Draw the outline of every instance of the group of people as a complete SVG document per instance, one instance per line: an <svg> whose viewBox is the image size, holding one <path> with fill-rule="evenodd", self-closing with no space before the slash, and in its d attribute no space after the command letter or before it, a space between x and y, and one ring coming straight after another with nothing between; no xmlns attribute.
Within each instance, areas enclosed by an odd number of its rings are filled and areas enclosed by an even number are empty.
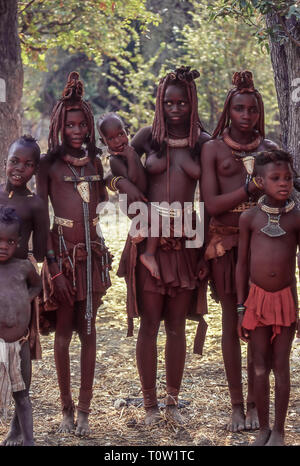
<svg viewBox="0 0 300 466"><path fill-rule="evenodd" d="M195 80L200 73L182 65L159 81L153 125L143 128L129 141L126 125L117 113L101 115L96 125L101 140L110 154L110 173L104 177L91 107L83 98L83 85L77 72L71 72L61 98L54 108L51 116L48 153L41 157L38 143L30 136L22 136L10 146L6 164L6 182L0 188L0 408L7 410L11 392L15 403L15 411L4 445L33 445L33 422L29 391L31 376L31 359L41 357L39 334L55 330L54 353L63 414L59 432L74 432L79 436L90 434L89 419L96 355L95 319L102 298L111 284L109 274L112 258L98 229L97 205L108 200L107 189L127 195L128 206L137 201L144 213L139 222L139 235L129 231L117 273L126 280L127 294L128 336L133 334L133 318L140 317L136 349L136 359L144 401L145 424L151 426L161 420L156 391L157 353L157 336L162 319L166 330L165 364L166 368L166 416L180 425L186 422L178 407L178 398L184 370L186 349L185 324L187 317L199 320L194 350L201 353L207 326L202 316L207 312L206 291L209 282L213 297L222 304L222 351L233 412L227 427L232 432L259 429L254 445L284 445L284 427L290 392L289 357L298 319L298 305L295 273L297 248L300 243L300 215L291 196L296 176L291 156L265 137L263 100L249 71L236 72L217 126L212 135L206 132L198 114L198 101ZM74 329L78 333L81 343L81 379L76 421L71 389L69 346ZM190 247L188 241L196 230L185 228L189 221L195 225L197 215L192 207L198 180L201 200L204 204L204 241L202 246ZM240 338L248 342L248 393L245 411L242 386ZM275 376L275 421L271 429L269 418L269 379L271 368ZM26 184L36 175L36 194ZM169 234L164 234L163 223L166 218L169 223ZM158 235L151 234L154 220L158 225ZM53 210L52 226L50 228L49 199ZM40 275L35 262L44 262Z"/></svg>

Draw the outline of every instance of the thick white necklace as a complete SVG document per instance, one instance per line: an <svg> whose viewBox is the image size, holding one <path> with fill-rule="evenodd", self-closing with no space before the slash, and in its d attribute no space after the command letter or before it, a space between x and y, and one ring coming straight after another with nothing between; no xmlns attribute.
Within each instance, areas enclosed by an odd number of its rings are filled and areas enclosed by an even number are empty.
<svg viewBox="0 0 300 466"><path fill-rule="evenodd" d="M286 231L282 229L279 223L282 214L290 212L294 207L295 203L292 199L288 200L285 206L280 208L278 207L271 207L265 204L266 194L259 198L257 204L260 209L267 214L268 218L268 224L261 229L262 232L271 237L278 237L286 234Z"/></svg>

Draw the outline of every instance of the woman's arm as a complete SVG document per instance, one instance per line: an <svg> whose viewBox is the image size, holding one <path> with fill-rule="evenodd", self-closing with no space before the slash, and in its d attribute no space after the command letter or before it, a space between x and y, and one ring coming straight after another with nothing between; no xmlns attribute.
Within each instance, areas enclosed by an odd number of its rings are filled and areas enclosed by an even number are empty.
<svg viewBox="0 0 300 466"><path fill-rule="evenodd" d="M63 303L67 301L72 306L74 302L73 296L75 293L69 282L60 271L56 261L50 229L49 206L49 202L48 198L49 192L49 171L51 166L49 162L45 157L40 163L36 178L37 193L43 202L46 213L46 218L48 235L47 240L47 250L46 254L48 263L49 272L52 277L56 277L53 281L54 287L54 291L58 300Z"/></svg>
<svg viewBox="0 0 300 466"><path fill-rule="evenodd" d="M241 203L249 200L249 198L244 187L244 185L228 193L222 194L219 193L219 187L216 162L217 158L217 146L218 142L215 140L211 140L204 144L203 147L201 157L201 182L203 198L209 215L214 216L214 217L222 214L234 208ZM258 190L252 180L249 184L248 189L249 193L252 194Z"/></svg>
<svg viewBox="0 0 300 466"><path fill-rule="evenodd" d="M245 212L240 216L239 225L239 235L238 254L238 258L235 275L236 280L237 298L237 302L242 306L246 300L248 291L249 273L249 250L251 234L250 223L250 217L249 212ZM239 311L238 314L238 334L241 339L248 342L249 336L248 332L244 329L242 329L242 323L244 312Z"/></svg>

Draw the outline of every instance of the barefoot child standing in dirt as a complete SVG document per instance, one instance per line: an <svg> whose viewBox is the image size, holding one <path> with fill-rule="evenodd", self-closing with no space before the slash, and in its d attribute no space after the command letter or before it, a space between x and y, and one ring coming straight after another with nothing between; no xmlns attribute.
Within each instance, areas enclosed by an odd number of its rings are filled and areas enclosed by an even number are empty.
<svg viewBox="0 0 300 466"><path fill-rule="evenodd" d="M12 392L15 404L15 422L18 426L18 443L27 446L34 445L32 410L29 394L29 390L31 378L31 363L29 343L29 326L31 315L31 302L39 293L41 289L41 280L34 267L29 260L14 257L20 237L20 220L17 216L14 209L0 205L0 341L0 408L6 414ZM9 443L6 439L3 444L8 445Z"/></svg>
<svg viewBox="0 0 300 466"><path fill-rule="evenodd" d="M109 271L111 258L102 238L97 235L96 229L98 218L96 211L98 203L107 200L107 195L103 180L103 170L101 162L96 156L98 150L95 143L94 118L89 104L83 100L83 85L77 72L71 72L63 95L54 108L51 117L49 140L49 150L46 156L42 158L37 177L37 190L48 208L48 195L54 211L53 227L48 239L47 263L43 268L44 309L56 309L56 318L54 352L62 405L63 419L58 432L70 432L75 428L74 419L74 405L71 392L69 349L73 328L78 332L81 343L81 382L79 396L76 435L87 435L90 430L88 420L91 402L96 355L96 337L95 322L97 310L101 303L101 299L110 285Z"/></svg>
<svg viewBox="0 0 300 466"><path fill-rule="evenodd" d="M274 143L269 140L265 139L264 118L264 109L262 97L254 86L252 73L248 71L234 73L233 82L234 86L229 91L225 102L223 111L213 135L212 140L204 144L202 154L202 175L201 184L204 203L211 218L210 223L205 258L211 265L211 282L213 286L216 299L220 301L222 308L222 352L232 405L232 415L227 425L227 429L234 432L246 429L254 429L258 428L257 414L253 398L251 358L248 354L248 390L246 416L244 410L244 401L242 381L241 349L236 330L237 323L236 306L235 266L237 259L238 233L239 235L238 223L240 214L255 204L260 192L251 178L256 152L277 147Z"/></svg>
<svg viewBox="0 0 300 466"><path fill-rule="evenodd" d="M35 139L29 135L25 135L13 142L9 149L8 156L5 164L6 172L6 182L0 188L0 204L15 209L16 213L21 220L19 241L14 256L19 259L25 259L29 258L33 263L35 261L42 262L46 253L47 229L47 221L46 212L43 201L27 187L27 184L37 170L40 159L40 149ZM29 341L31 359L41 359L41 349L39 335L38 298L31 302L31 315ZM9 432L3 444L14 446L22 443L22 436L17 412L16 410L12 419ZM29 239L32 234L32 248L29 255Z"/></svg>
<svg viewBox="0 0 300 466"><path fill-rule="evenodd" d="M238 328L238 335L245 341L249 341L254 367L254 396L258 414L260 429L254 445L284 445L284 425L289 401L290 381L289 358L296 325L297 313L297 297L295 273L296 251L300 244L300 212L295 206L294 201L289 198L293 187L292 159L286 152L279 150L261 152L256 158L255 167L255 181L265 194L260 198L256 207L242 214L239 222L240 228L238 258L236 269ZM273 429L270 429L269 418L269 398L270 392L269 377L272 368L275 378L275 419ZM251 284L249 295L248 290L249 275Z"/></svg>

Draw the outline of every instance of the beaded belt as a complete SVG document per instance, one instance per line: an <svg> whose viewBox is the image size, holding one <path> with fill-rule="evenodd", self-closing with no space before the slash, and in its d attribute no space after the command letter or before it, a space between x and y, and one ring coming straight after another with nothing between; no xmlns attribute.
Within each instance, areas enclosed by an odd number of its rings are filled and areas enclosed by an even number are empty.
<svg viewBox="0 0 300 466"><path fill-rule="evenodd" d="M73 228L74 224L74 221L72 220L62 218L55 216L54 217L54 223L58 225L70 228ZM99 220L99 218L97 217L92 220L92 225L95 226L96 226Z"/></svg>
<svg viewBox="0 0 300 466"><path fill-rule="evenodd" d="M153 206L156 210L160 216L165 217L174 218L178 218L182 216L184 214L192 214L193 210L193 208L192 207L188 207L184 209L178 208L166 208L156 204L152 203L151 206Z"/></svg>
<svg viewBox="0 0 300 466"><path fill-rule="evenodd" d="M245 202L240 204L236 207L235 208L230 210L230 212L243 212L250 209L251 208L256 206L257 204L258 203L254 202L248 201L250 202Z"/></svg>

